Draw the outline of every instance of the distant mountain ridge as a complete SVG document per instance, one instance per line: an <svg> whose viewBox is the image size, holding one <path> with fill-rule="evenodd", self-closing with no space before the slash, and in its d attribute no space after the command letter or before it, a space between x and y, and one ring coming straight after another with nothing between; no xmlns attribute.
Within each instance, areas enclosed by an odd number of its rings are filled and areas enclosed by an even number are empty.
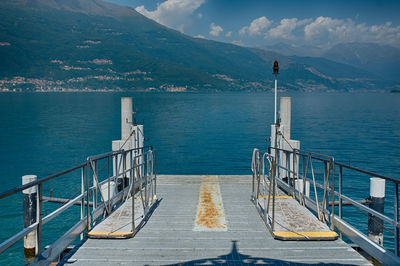
<svg viewBox="0 0 400 266"><path fill-rule="evenodd" d="M131 8L120 6L99 0L2 0L0 4L0 55L0 90L154 90L159 91L218 90L271 90L273 77L271 68L273 60L279 60L281 66L280 89L313 91L318 90L368 90L397 88L397 83L377 79L371 73L343 64L339 68L336 62L312 58L290 57L274 52L252 49L224 43L190 37L161 25L143 16ZM338 71L344 68L348 71Z"/></svg>
<svg viewBox="0 0 400 266"><path fill-rule="evenodd" d="M359 43L356 42L352 43L347 43L337 44L327 51L323 53L322 57L335 61L351 65L358 68L364 69L368 71L384 78L400 81L400 49L386 45L381 45L373 43Z"/></svg>

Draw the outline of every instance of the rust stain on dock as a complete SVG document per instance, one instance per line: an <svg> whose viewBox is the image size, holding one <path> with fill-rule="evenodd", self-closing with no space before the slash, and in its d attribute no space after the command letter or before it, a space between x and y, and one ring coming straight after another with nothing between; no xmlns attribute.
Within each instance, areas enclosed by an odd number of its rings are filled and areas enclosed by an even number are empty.
<svg viewBox="0 0 400 266"><path fill-rule="evenodd" d="M220 193L218 178L217 176L203 176L200 191L197 213L195 226L194 230L198 231L209 230L220 230L225 231L227 228L225 218L225 216Z"/></svg>

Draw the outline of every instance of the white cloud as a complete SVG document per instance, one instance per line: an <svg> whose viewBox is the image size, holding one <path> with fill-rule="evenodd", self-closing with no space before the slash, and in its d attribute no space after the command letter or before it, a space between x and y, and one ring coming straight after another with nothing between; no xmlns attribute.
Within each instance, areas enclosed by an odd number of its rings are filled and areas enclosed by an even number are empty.
<svg viewBox="0 0 400 266"><path fill-rule="evenodd" d="M305 26L304 33L305 40L318 44L331 44L331 45L342 42L372 42L397 46L400 46L400 26L392 26L391 21L380 25L373 25L369 26L364 23L357 24L351 19L336 19L329 17L324 17L320 16L310 23Z"/></svg>
<svg viewBox="0 0 400 266"><path fill-rule="evenodd" d="M200 20L203 16L203 14L202 13L198 13L197 16Z"/></svg>
<svg viewBox="0 0 400 266"><path fill-rule="evenodd" d="M223 30L224 29L220 26L216 25L213 23L212 22L210 26L210 30L209 34L213 36L218 37Z"/></svg>
<svg viewBox="0 0 400 266"><path fill-rule="evenodd" d="M136 7L136 11L149 18L154 20L159 23L164 25L170 27L183 31L185 26L190 20L189 16L203 4L206 0L167 0L157 5L157 9L152 11L147 10L143 5Z"/></svg>
<svg viewBox="0 0 400 266"><path fill-rule="evenodd" d="M281 20L279 25L269 30L267 34L266 33L265 38L270 38L281 39L292 40L296 39L295 34L294 36L293 32L297 27L302 26L312 21L311 19L307 19L299 20L296 18L286 18Z"/></svg>
<svg viewBox="0 0 400 266"><path fill-rule="evenodd" d="M323 17L321 16L317 18L312 22L310 24L306 25L304 29L304 33L306 40L311 40L320 37L328 37L329 34L336 30L337 27L342 27L344 23L344 21L339 19L333 19L329 17Z"/></svg>
<svg viewBox="0 0 400 266"><path fill-rule="evenodd" d="M196 38L205 39L205 36L204 36L200 34L193 37Z"/></svg>
<svg viewBox="0 0 400 266"><path fill-rule="evenodd" d="M280 23L277 27L270 29L265 37L286 39L290 40L295 38L292 34L293 30L296 28L297 24L297 18L293 18L291 19L282 19Z"/></svg>
<svg viewBox="0 0 400 266"><path fill-rule="evenodd" d="M229 38L230 37L232 36L232 31L230 31L226 33L225 36Z"/></svg>
<svg viewBox="0 0 400 266"><path fill-rule="evenodd" d="M251 22L249 26L246 26L241 29L240 28L239 35L241 35L242 36L247 34L252 37L259 35L261 35L265 29L269 27L271 25L271 21L269 20L264 16L256 19L255 19Z"/></svg>

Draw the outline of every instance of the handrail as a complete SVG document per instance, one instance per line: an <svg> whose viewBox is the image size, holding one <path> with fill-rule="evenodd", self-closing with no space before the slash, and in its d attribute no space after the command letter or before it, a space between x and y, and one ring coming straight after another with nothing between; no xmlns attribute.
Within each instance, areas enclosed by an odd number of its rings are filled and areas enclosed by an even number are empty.
<svg viewBox="0 0 400 266"><path fill-rule="evenodd" d="M57 252L62 252L77 236L85 231L89 231L93 224L100 216L109 215L111 206L114 206L126 198L129 193L136 193L133 191L146 189L146 193L150 193L153 200L156 190L156 154L151 145L142 147L124 150L118 150L87 157L87 161L67 169L40 179L4 192L0 194L0 199L3 199L29 188L37 186L38 190L37 202L38 213L36 222L21 230L0 244L0 254L6 250L31 232L37 230L36 238L38 252L37 255L46 254L46 257L38 256L35 262L41 264L45 261L51 262L50 257L58 256ZM46 216L42 217L41 213L43 198L43 184L46 182L81 169L81 186L80 193L69 200ZM41 234L42 226L74 205L81 200L81 219L74 225L60 238L51 246L49 250L42 253L41 246ZM110 198L110 181L113 180L117 186L118 178L123 180L123 187L121 191L115 194ZM99 173L108 166L107 178L100 179ZM102 188L108 181L108 195L103 195ZM106 164L102 169L98 169L97 164L102 160L106 160ZM154 202L147 199L144 203L148 212L148 205ZM115 174L110 174L111 166ZM101 203L98 203L99 194ZM89 201L92 196L93 200ZM89 182L93 178L93 182ZM93 206L89 203L93 202Z"/></svg>
<svg viewBox="0 0 400 266"><path fill-rule="evenodd" d="M6 191L1 193L0 194L0 200L4 198L34 186L41 184L45 182L74 171L85 166L86 166L86 162L80 164L65 170L59 172L55 174L50 175L35 181L26 184ZM148 148L152 149L154 147L150 146L146 146L139 148L135 148L127 150L121 150L109 152L93 156L89 156L88 159L97 160L103 159L106 158L111 155L117 155L121 154L125 152L130 152L136 150L144 149Z"/></svg>
<svg viewBox="0 0 400 266"><path fill-rule="evenodd" d="M373 172L365 170L355 167L342 163L335 161L335 165L341 166L348 169L357 171L358 172L363 173L367 175L374 176L390 181L395 183L400 184L400 179L395 179L397 178L390 177ZM313 155L320 155L329 158L333 158L333 157L325 155L317 154L319 153L305 151L303 150L293 149L293 151L280 148L270 147L272 149L279 151L291 153L295 153L298 155L307 156L309 153L313 159L324 161L326 162L330 161L316 156L312 156Z"/></svg>
<svg viewBox="0 0 400 266"><path fill-rule="evenodd" d="M399 249L399 236L400 228L398 203L399 199L398 184L400 184L400 179L398 179L369 171L335 161L334 157L292 148L292 150L284 149L280 147L269 147L269 152L264 154L257 149L254 149L252 159L253 183L253 190L252 199L259 197L254 190L260 183L260 179L257 179L260 169L256 166L261 163L260 154L263 154L262 164L264 164L265 155L274 157L275 164L272 170L268 169L269 186L276 179L278 186L287 193L294 196L300 203L318 213L319 219L331 225L332 230L336 229L342 234L344 234L366 251L372 256L385 264L400 264ZM388 216L360 203L342 193L342 180L344 176L343 170L345 169L372 177L378 177L393 183L394 195L394 204L388 203L394 207L393 215ZM342 217L343 200L345 200L347 205L352 205L373 219L379 219L383 222L386 222L394 228L394 245L394 254L377 244L367 236L348 223L345 222ZM314 188L313 194L318 195L317 188L324 195L320 202L317 197L315 201L305 194L305 182L313 182ZM323 168L322 177L324 184L319 183L314 177L314 168L321 169ZM294 182L295 178L303 181L303 189L299 191L295 188ZM339 199L338 209L335 209L335 197ZM322 163L321 168L311 162L313 161ZM336 178L340 181L335 185ZM312 178L306 177L312 174ZM281 157L285 157L281 162ZM335 174L335 169L339 170ZM330 204L332 209L328 208Z"/></svg>

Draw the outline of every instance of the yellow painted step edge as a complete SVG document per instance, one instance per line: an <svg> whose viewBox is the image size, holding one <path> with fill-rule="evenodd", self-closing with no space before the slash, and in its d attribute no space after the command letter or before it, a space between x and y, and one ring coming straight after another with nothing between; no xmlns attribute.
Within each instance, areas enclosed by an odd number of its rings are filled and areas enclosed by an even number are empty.
<svg viewBox="0 0 400 266"><path fill-rule="evenodd" d="M100 232L92 231L87 234L90 239L90 237L97 238L129 238L133 236L133 232Z"/></svg>
<svg viewBox="0 0 400 266"><path fill-rule="evenodd" d="M275 198L285 199L294 198L292 196L282 195L278 196L275 196ZM268 196L265 196L259 195L258 199L259 198L267 198L268 200Z"/></svg>
<svg viewBox="0 0 400 266"><path fill-rule="evenodd" d="M336 237L338 236L336 232L330 231L328 232L285 232L273 232L274 235L278 237L286 238L297 237L303 237L322 238L329 238Z"/></svg>

